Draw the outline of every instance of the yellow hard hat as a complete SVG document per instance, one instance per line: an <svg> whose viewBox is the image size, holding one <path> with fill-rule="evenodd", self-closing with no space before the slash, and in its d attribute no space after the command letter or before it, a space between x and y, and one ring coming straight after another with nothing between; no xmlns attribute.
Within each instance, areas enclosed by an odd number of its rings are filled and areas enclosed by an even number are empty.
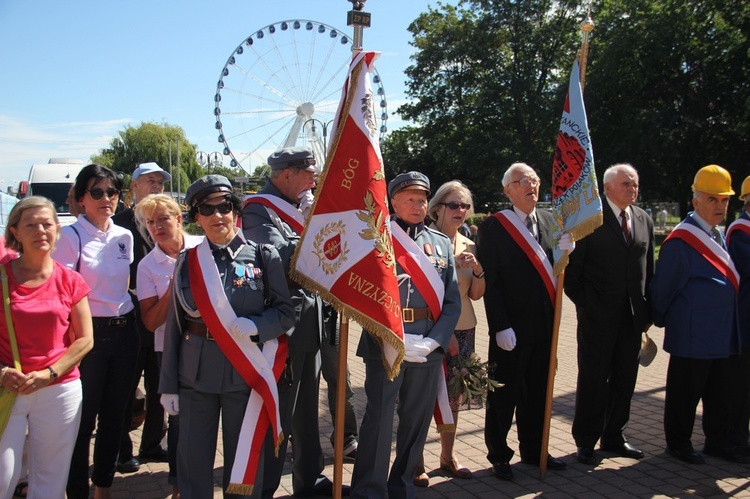
<svg viewBox="0 0 750 499"><path fill-rule="evenodd" d="M718 165L709 165L699 169L694 178L692 189L710 194L726 196L735 194L731 185L731 176L727 170Z"/></svg>
<svg viewBox="0 0 750 499"><path fill-rule="evenodd" d="M749 176L744 179L744 180L741 187L741 193L739 197L740 200L745 201L750 197L750 176Z"/></svg>

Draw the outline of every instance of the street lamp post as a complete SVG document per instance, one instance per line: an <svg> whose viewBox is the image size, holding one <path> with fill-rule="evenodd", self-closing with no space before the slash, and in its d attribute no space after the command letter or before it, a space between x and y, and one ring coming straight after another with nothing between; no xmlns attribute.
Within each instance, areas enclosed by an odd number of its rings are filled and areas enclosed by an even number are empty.
<svg viewBox="0 0 750 499"><path fill-rule="evenodd" d="M223 166L222 154L216 151L208 153L199 150L196 154L196 159L200 166L206 168L207 173L211 170L209 169Z"/></svg>
<svg viewBox="0 0 750 499"><path fill-rule="evenodd" d="M334 120L331 120L325 123L318 119L314 118L310 118L303 125L306 129L309 124L309 135L311 138L311 142L317 139L317 130L316 123L322 128L322 135L323 147L319 158L324 164L327 156L327 143L328 129Z"/></svg>

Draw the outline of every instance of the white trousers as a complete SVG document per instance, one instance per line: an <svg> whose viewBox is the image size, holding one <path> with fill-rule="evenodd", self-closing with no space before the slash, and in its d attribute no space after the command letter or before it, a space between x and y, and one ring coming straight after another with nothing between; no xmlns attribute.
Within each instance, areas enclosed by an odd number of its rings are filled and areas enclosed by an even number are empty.
<svg viewBox="0 0 750 499"><path fill-rule="evenodd" d="M11 499L22 471L22 456L24 449L24 441L28 430L28 462L29 480L28 499L64 499L72 452L77 436L81 417L82 401L82 390L80 380L72 381L46 387L29 395L17 395L15 403L8 424L0 440L0 498Z"/></svg>

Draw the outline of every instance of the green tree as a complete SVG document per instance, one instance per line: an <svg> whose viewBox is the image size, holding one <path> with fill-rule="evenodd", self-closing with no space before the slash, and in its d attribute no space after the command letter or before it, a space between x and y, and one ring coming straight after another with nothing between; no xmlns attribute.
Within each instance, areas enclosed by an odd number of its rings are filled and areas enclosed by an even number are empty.
<svg viewBox="0 0 750 499"><path fill-rule="evenodd" d="M621 161L631 162L640 172L643 199L680 201L686 207L694 174L702 166L714 163L722 165L732 173L737 188L747 173L747 161L750 151L750 3L737 0L601 0L594 10L596 26L592 39L586 88L587 109L596 159L600 168Z"/></svg>
<svg viewBox="0 0 750 499"><path fill-rule="evenodd" d="M195 180L205 174L204 169L196 162L196 146L187 140L182 128L173 125L142 122L138 127L128 126L123 130L119 132L119 136L112 139L109 148L101 150L98 155L92 156L91 160L105 165L126 176L126 185L129 184L130 176L138 164L152 161L157 163L168 172L170 163L172 168L174 190L177 190L179 177L179 188L183 191ZM171 163L170 160L170 141L171 143Z"/></svg>
<svg viewBox="0 0 750 499"><path fill-rule="evenodd" d="M398 109L401 114L419 125L399 134L394 132L384 144L384 159L390 172L421 168L436 186L455 177L462 180L473 190L478 210L495 209L500 199L501 175L512 162L523 161L535 167L548 185L551 172L551 158L562 106L561 86L565 84L574 56L578 41L577 23L581 16L578 2L543 0L466 0L457 6L440 4L419 16L409 27L417 51L412 57L412 65L407 68L407 94L414 100Z"/></svg>

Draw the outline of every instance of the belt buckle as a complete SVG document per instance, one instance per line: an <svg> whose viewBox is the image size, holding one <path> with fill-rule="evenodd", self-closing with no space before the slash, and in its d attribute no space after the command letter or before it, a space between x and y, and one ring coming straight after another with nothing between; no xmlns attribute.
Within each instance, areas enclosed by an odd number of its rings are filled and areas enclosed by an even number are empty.
<svg viewBox="0 0 750 499"><path fill-rule="evenodd" d="M402 318L404 323L413 323L415 319L414 318L414 309L412 308L402 308Z"/></svg>
<svg viewBox="0 0 750 499"><path fill-rule="evenodd" d="M112 318L108 321L110 326L118 327L125 326L127 323L127 318L125 317L114 317L116 318Z"/></svg>

